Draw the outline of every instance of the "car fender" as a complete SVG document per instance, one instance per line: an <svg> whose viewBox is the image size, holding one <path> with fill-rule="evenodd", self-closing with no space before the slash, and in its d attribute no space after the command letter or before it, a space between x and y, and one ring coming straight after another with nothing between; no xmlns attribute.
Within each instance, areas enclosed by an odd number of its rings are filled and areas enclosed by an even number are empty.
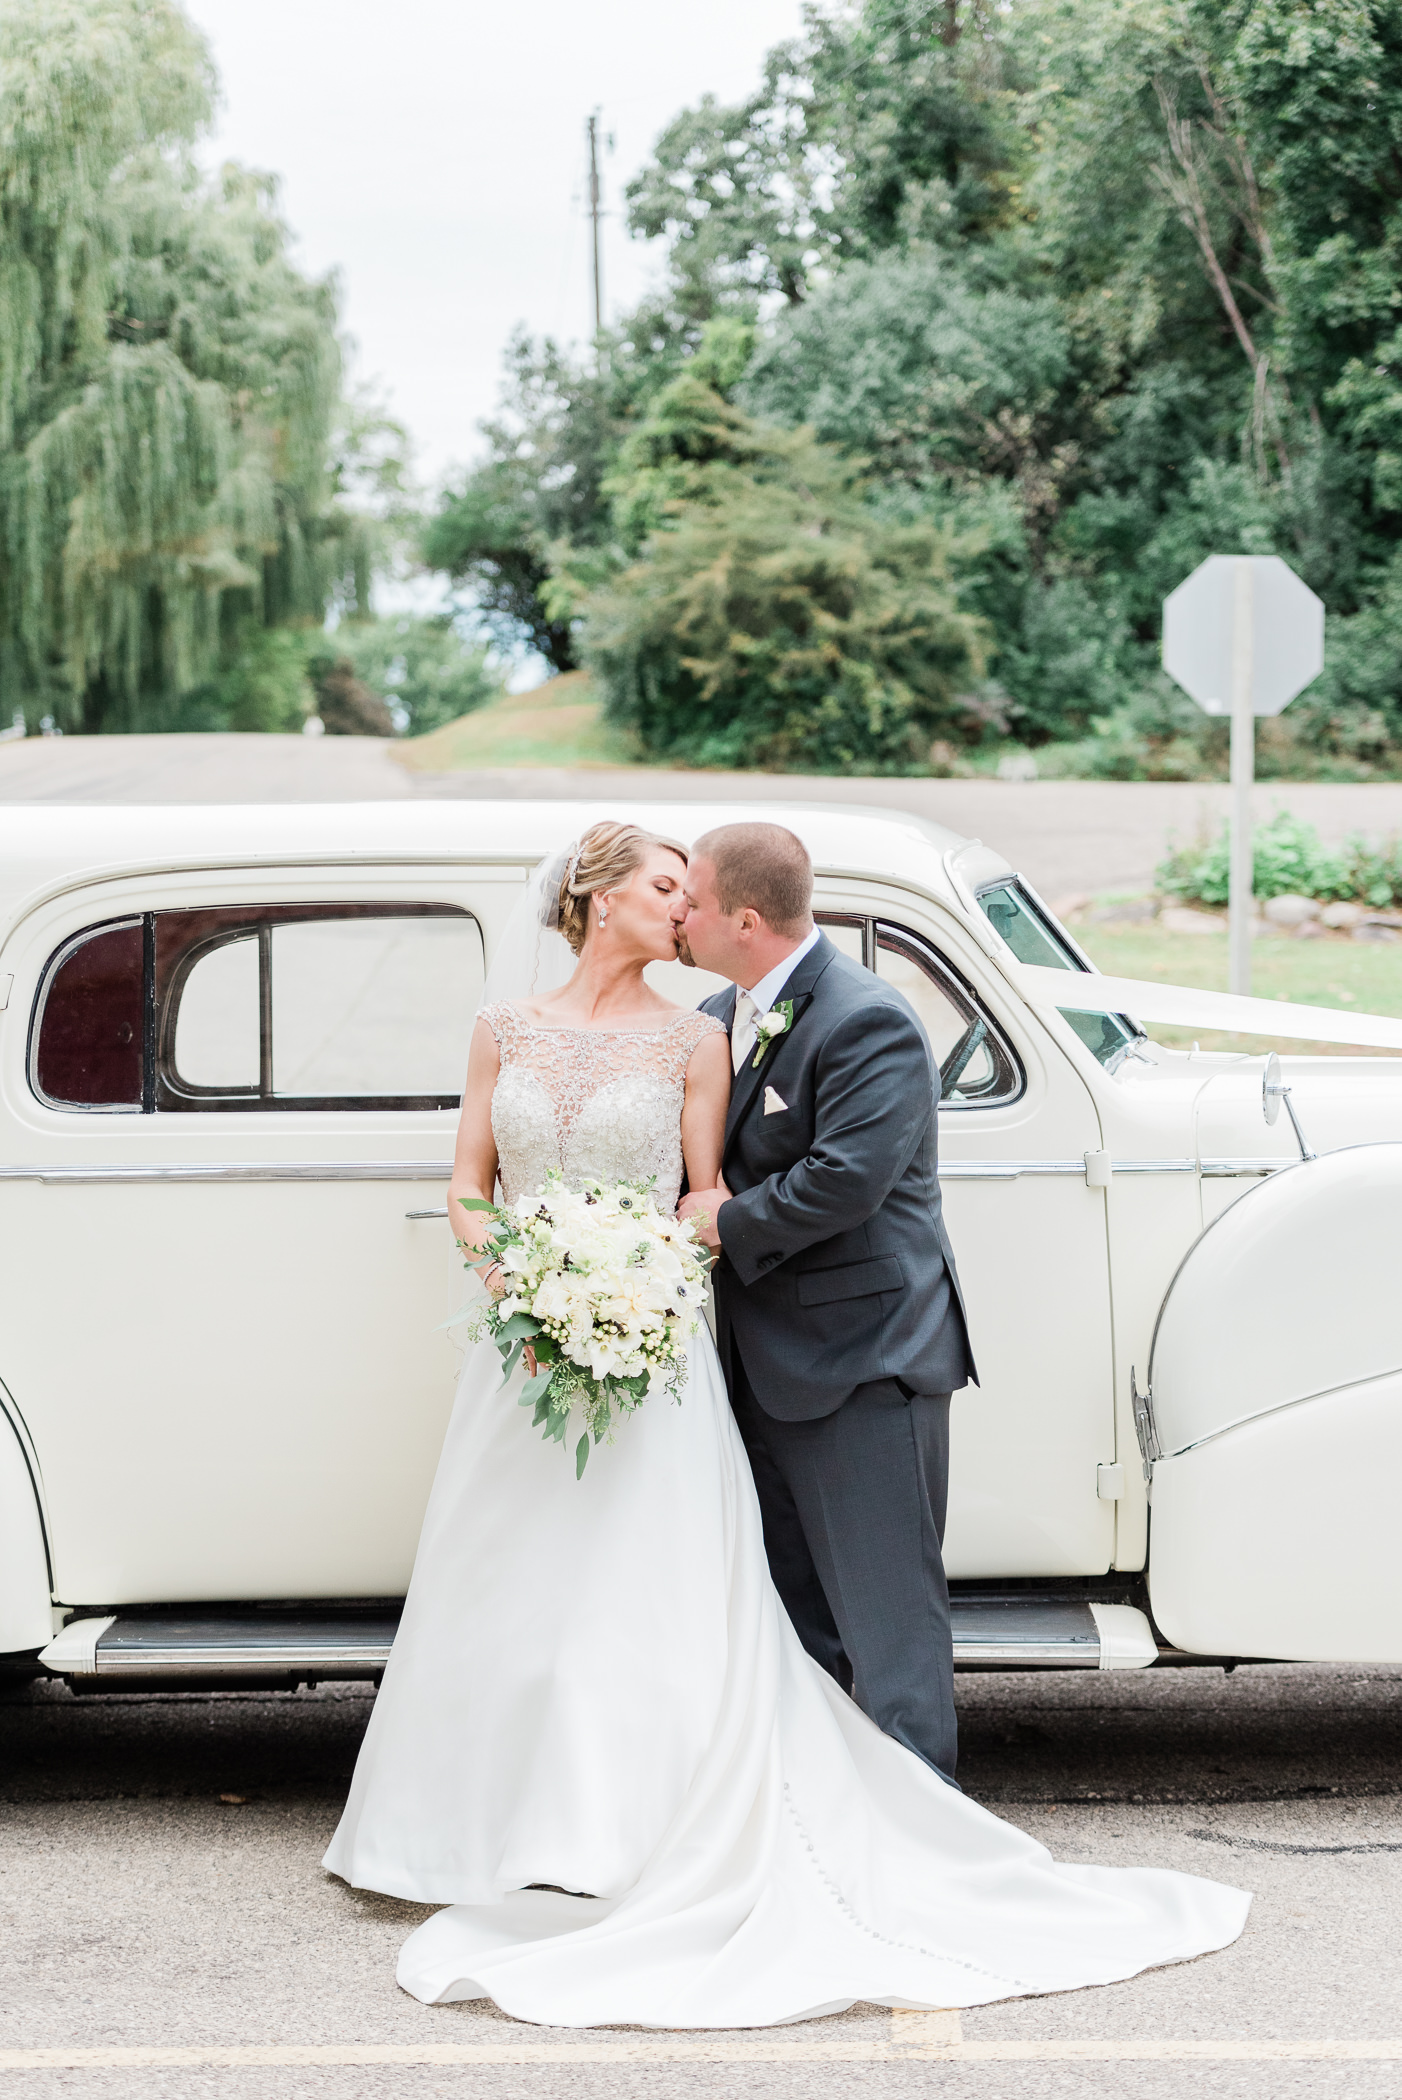
<svg viewBox="0 0 1402 2100"><path fill-rule="evenodd" d="M1288 1168L1242 1197L1201 1236L1178 1270L1159 1315L1149 1373L1152 1431L1159 1452L1153 1464L1149 1583L1155 1618L1172 1643L1190 1652L1316 1660L1402 1661L1402 1558L1396 1551L1396 1515L1402 1474L1402 1143L1352 1147Z"/></svg>
<svg viewBox="0 0 1402 2100"><path fill-rule="evenodd" d="M8 1397L0 1387L0 1656L26 1653L44 1648L52 1637L53 1625L49 1563L32 1455L8 1403Z"/></svg>

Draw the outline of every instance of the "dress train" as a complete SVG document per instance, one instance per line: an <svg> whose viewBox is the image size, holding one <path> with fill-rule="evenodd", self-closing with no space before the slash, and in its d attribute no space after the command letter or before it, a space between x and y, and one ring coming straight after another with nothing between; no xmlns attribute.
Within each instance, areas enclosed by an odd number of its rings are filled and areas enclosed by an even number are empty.
<svg viewBox="0 0 1402 2100"><path fill-rule="evenodd" d="M1244 1892L1179 1872L1058 1865L1041 1845L952 1789L904 1747L882 1734L803 1651L769 1579L755 1492L709 1335L698 1335L683 1403L650 1402L592 1457L584 1477L529 1430L487 1342L471 1350L427 1516L409 1601L327 1866L355 1885L447 1906L412 1933L399 1957L399 1983L426 2003L488 1997L515 2017L543 2024L731 2028L785 2023L866 2001L898 2007L958 2007L1109 1982L1227 1945L1243 1930L1250 1899Z"/></svg>

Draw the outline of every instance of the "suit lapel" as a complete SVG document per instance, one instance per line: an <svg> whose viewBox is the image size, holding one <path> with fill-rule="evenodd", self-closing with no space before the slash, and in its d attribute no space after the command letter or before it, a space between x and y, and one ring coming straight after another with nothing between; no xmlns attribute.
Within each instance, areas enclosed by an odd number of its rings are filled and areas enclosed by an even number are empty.
<svg viewBox="0 0 1402 2100"><path fill-rule="evenodd" d="M821 932L818 940L782 987L777 1004L790 999L793 1003L792 1027L775 1041L756 1067L753 1051L734 1078L725 1129L724 1146L728 1149L748 1108L774 1062L780 1057L812 999L817 982L837 951ZM735 996L733 991L727 1003L727 1024L734 1011Z"/></svg>

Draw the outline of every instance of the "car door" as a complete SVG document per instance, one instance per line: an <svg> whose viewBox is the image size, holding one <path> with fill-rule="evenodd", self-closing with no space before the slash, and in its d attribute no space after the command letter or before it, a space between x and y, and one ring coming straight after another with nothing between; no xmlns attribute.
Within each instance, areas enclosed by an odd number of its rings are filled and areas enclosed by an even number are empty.
<svg viewBox="0 0 1402 2100"><path fill-rule="evenodd" d="M522 871L375 868L170 876L72 891L30 915L0 958L15 978L0 1061L0 1261L4 1378L32 1438L43 1478L57 1597L69 1605L150 1601L402 1595L453 1391L460 1346L442 1327L468 1295L442 1211L471 1019L483 982L484 923L503 919Z"/></svg>
<svg viewBox="0 0 1402 2100"><path fill-rule="evenodd" d="M946 1564L953 1578L1059 1576L1104 1572L1114 1554L1114 1504L1100 1498L1098 1467L1115 1459L1111 1314L1104 1191L1088 1185L1084 1156L1101 1148L1099 1117L1088 1085L1061 1049L1010 995L957 921L921 898L872 884L859 891L825 885L822 914L830 936L907 997L920 1017L944 1075L939 1137L943 1203L964 1293L980 1380L954 1400Z"/></svg>

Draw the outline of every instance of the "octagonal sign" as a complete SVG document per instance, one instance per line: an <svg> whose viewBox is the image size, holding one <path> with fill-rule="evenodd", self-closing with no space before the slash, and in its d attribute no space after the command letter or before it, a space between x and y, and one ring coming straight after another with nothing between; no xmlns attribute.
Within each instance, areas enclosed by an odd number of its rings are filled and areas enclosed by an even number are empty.
<svg viewBox="0 0 1402 2100"><path fill-rule="evenodd" d="M1208 713L1230 715L1235 649L1248 650L1253 714L1276 715L1318 675L1323 665L1324 607L1320 599L1279 556L1212 556L1205 560L1163 603L1162 662L1167 672Z"/></svg>

